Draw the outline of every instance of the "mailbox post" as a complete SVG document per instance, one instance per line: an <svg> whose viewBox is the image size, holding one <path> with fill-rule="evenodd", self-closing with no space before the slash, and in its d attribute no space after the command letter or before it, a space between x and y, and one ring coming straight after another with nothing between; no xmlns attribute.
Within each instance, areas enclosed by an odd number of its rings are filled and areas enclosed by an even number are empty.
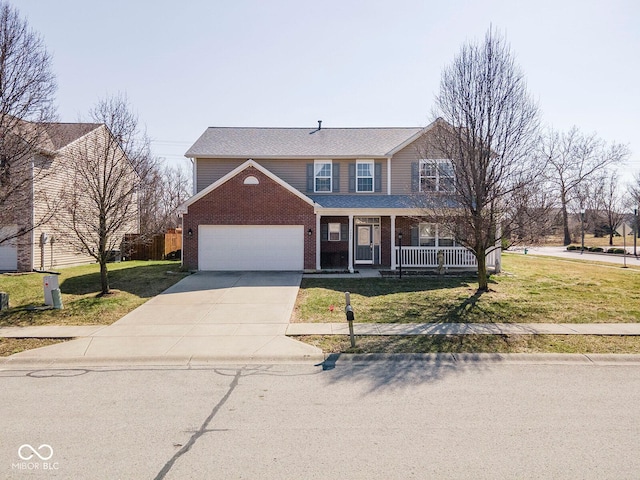
<svg viewBox="0 0 640 480"><path fill-rule="evenodd" d="M355 340L353 323L354 319L354 314L353 309L350 303L350 292L345 292L345 299L346 305L345 309L346 317L349 327L349 332L350 336L351 348L356 346Z"/></svg>

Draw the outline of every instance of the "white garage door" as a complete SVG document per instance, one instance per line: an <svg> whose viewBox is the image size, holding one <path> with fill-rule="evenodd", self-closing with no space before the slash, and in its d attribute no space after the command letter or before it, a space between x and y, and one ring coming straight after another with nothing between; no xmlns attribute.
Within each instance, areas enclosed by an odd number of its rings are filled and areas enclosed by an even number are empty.
<svg viewBox="0 0 640 480"><path fill-rule="evenodd" d="M16 240L13 239L0 244L0 271L13 271L17 270L17 253ZM14 235L17 231L17 226L11 225L13 226L6 226L0 227L0 238L6 238L11 235Z"/></svg>
<svg viewBox="0 0 640 480"><path fill-rule="evenodd" d="M198 264L200 270L302 270L304 266L304 225L200 225L198 235Z"/></svg>

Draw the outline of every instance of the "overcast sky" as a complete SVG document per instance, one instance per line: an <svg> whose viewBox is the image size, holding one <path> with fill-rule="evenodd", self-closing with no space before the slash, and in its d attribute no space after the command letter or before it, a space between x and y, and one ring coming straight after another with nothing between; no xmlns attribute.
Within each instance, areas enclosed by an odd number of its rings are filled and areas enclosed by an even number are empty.
<svg viewBox="0 0 640 480"><path fill-rule="evenodd" d="M640 2L636 0L545 0L525 1L503 0L452 1L386 0L171 0L9 0L44 38L53 60L59 86L57 97L61 121L78 121L100 97L124 91L152 139L154 152L171 163L186 162L182 155L208 126L266 126L314 127L321 118L324 127L391 126L425 126L432 120L431 111L443 67L451 61L466 40L481 40L491 23L505 35L528 79L529 92L540 102L543 122L563 131L575 125L585 132L595 132L606 141L627 143L633 152L624 176L640 171Z"/></svg>

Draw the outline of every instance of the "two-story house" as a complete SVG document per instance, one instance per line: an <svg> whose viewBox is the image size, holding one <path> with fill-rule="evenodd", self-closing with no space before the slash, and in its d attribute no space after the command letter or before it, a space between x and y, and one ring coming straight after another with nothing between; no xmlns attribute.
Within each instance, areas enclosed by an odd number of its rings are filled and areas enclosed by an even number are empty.
<svg viewBox="0 0 640 480"><path fill-rule="evenodd" d="M21 180L18 184L19 190L7 198L3 206L5 211L0 214L0 237L4 240L0 247L0 271L30 271L34 269L46 269L95 262L94 258L78 250L74 232L67 226L69 214L64 194L72 189L74 165L85 158L88 151L102 145L113 136L106 125L94 123L47 123L43 124L31 124L33 129L38 129L37 144L29 152L28 161L22 163ZM137 219L122 226L122 230L114 233L114 244L119 244L124 234L138 232L139 227ZM93 199L89 193L79 192L78 201L92 206ZM12 172L11 179L15 182L17 172ZM137 212L137 199L132 208ZM96 177L101 173L96 171Z"/></svg>
<svg viewBox="0 0 640 480"><path fill-rule="evenodd" d="M476 262L473 254L457 244L444 228L421 219L425 213L416 198L434 192L450 192L453 186L451 163L425 141L432 132L435 123L425 128L321 128L320 122L317 129L293 128L208 128L185 154L193 161L194 195L183 206L183 263L186 268L204 270L304 270L343 269L351 271L368 266L396 268L401 264L405 267L436 267L438 252L443 251L446 268L475 268ZM495 263L499 251L490 254L489 262Z"/></svg>

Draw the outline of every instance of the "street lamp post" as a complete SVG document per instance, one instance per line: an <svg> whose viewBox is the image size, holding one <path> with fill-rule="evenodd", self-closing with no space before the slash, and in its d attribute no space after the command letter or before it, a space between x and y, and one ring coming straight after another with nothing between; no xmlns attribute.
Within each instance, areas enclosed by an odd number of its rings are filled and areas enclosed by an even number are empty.
<svg viewBox="0 0 640 480"><path fill-rule="evenodd" d="M399 278L402 279L402 240L403 236L402 232L398 232L399 248Z"/></svg>

